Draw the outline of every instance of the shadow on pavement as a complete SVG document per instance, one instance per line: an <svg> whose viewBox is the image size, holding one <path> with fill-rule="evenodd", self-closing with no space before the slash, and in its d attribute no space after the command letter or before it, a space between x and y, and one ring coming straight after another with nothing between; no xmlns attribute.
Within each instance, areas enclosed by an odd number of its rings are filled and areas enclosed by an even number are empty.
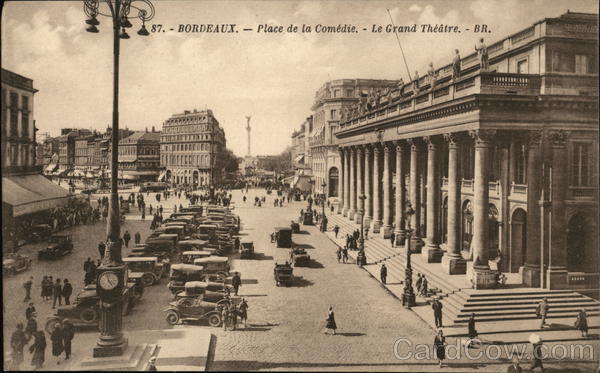
<svg viewBox="0 0 600 373"><path fill-rule="evenodd" d="M320 262L316 260L311 258L311 260L308 266L306 267L310 268L321 269L325 268Z"/></svg>
<svg viewBox="0 0 600 373"><path fill-rule="evenodd" d="M306 235L310 235L310 233L308 231L304 230L300 230L299 232L293 233L295 234Z"/></svg>
<svg viewBox="0 0 600 373"><path fill-rule="evenodd" d="M263 253L255 253L253 257L252 258L242 259L240 260L273 260L273 256L267 255L266 255Z"/></svg>
<svg viewBox="0 0 600 373"><path fill-rule="evenodd" d="M258 284L258 280L256 279L242 279L242 284Z"/></svg>
<svg viewBox="0 0 600 373"><path fill-rule="evenodd" d="M294 242L293 244L295 248L308 249L315 249L315 247L309 244L302 244Z"/></svg>
<svg viewBox="0 0 600 373"><path fill-rule="evenodd" d="M340 333L336 333L336 335L344 336L349 337L357 337L363 336L367 335L364 333L354 332L355 333L350 332L344 332Z"/></svg>
<svg viewBox="0 0 600 373"><path fill-rule="evenodd" d="M315 283L314 282L306 279L301 276L296 276L291 286L296 287L304 287L311 286Z"/></svg>

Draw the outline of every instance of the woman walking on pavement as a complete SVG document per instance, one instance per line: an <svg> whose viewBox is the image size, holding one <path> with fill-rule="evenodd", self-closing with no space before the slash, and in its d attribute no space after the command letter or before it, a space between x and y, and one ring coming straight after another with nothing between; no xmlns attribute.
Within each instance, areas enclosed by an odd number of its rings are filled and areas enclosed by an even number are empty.
<svg viewBox="0 0 600 373"><path fill-rule="evenodd" d="M60 357L64 351L63 336L62 329L60 324L56 324L56 325L51 335L52 347L52 355L57 358L57 365L61 364L60 363Z"/></svg>
<svg viewBox="0 0 600 373"><path fill-rule="evenodd" d="M36 332L35 337L35 341L30 347L29 351L33 354L31 364L35 369L41 369L45 360L45 350L47 345L45 335L43 330L41 330Z"/></svg>
<svg viewBox="0 0 600 373"><path fill-rule="evenodd" d="M575 326L579 331L580 329L582 337L586 337L587 339L588 333L588 327L586 311L583 308L578 314L575 322Z"/></svg>
<svg viewBox="0 0 600 373"><path fill-rule="evenodd" d="M331 329L333 335L336 335L336 331L337 327L332 306L330 306L329 309L326 321L326 329L325 334L330 334L328 333Z"/></svg>
<svg viewBox="0 0 600 373"><path fill-rule="evenodd" d="M434 340L434 346L436 353L437 358L439 362L439 367L442 367L442 362L445 358L445 348L446 344L442 329L439 329L437 334Z"/></svg>

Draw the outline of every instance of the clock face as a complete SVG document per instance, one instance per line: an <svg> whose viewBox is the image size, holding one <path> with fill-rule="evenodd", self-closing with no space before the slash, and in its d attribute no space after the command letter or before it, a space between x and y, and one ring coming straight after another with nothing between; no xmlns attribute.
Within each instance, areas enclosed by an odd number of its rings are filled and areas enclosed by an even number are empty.
<svg viewBox="0 0 600 373"><path fill-rule="evenodd" d="M112 290L112 289L116 288L119 283L119 279L116 273L114 272L108 271L102 273L99 279L99 286L106 290Z"/></svg>

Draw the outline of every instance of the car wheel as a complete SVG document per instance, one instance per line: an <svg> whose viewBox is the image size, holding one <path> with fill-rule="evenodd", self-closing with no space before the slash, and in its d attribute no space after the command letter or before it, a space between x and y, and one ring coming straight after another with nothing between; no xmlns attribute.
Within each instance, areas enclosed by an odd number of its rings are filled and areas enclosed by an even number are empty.
<svg viewBox="0 0 600 373"><path fill-rule="evenodd" d="M98 313L95 309L91 308L83 308L80 312L80 319L83 321L87 323L92 323L98 320Z"/></svg>
<svg viewBox="0 0 600 373"><path fill-rule="evenodd" d="M219 314L215 313L214 313L208 316L208 322L210 326L215 327L219 327L221 324L221 317Z"/></svg>
<svg viewBox="0 0 600 373"><path fill-rule="evenodd" d="M145 287L146 286L151 286L155 283L155 279L153 275L149 273L147 273L142 276L142 281Z"/></svg>
<svg viewBox="0 0 600 373"><path fill-rule="evenodd" d="M179 322L180 318L177 312L173 311L169 311L166 316L166 320L169 325L175 325Z"/></svg>
<svg viewBox="0 0 600 373"><path fill-rule="evenodd" d="M53 332L57 325L61 325L62 323L61 319L54 317L52 318L50 318L46 323L45 327L45 331L49 334L51 334Z"/></svg>

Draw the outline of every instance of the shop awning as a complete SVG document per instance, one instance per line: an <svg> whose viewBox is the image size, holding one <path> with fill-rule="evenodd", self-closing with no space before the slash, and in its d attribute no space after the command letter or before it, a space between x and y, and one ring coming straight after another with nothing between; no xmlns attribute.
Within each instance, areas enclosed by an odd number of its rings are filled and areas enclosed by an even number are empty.
<svg viewBox="0 0 600 373"><path fill-rule="evenodd" d="M296 163L303 163L304 157L304 155L302 154L297 156L296 157L294 160Z"/></svg>
<svg viewBox="0 0 600 373"><path fill-rule="evenodd" d="M88 178L94 178L96 177L93 172L89 171L87 173L86 171L85 177Z"/></svg>
<svg viewBox="0 0 600 373"><path fill-rule="evenodd" d="M66 190L50 181L41 175L27 175L23 176L8 176L2 178L2 202L11 205L13 210L13 216L19 216L56 207L66 203L70 195Z"/></svg>
<svg viewBox="0 0 600 373"><path fill-rule="evenodd" d="M53 172L57 169L58 165L59 164L54 163L50 163L46 168L44 171L47 173L51 173Z"/></svg>
<svg viewBox="0 0 600 373"><path fill-rule="evenodd" d="M159 176L158 175L157 181L163 181L165 179L166 175L166 171L162 171Z"/></svg>

